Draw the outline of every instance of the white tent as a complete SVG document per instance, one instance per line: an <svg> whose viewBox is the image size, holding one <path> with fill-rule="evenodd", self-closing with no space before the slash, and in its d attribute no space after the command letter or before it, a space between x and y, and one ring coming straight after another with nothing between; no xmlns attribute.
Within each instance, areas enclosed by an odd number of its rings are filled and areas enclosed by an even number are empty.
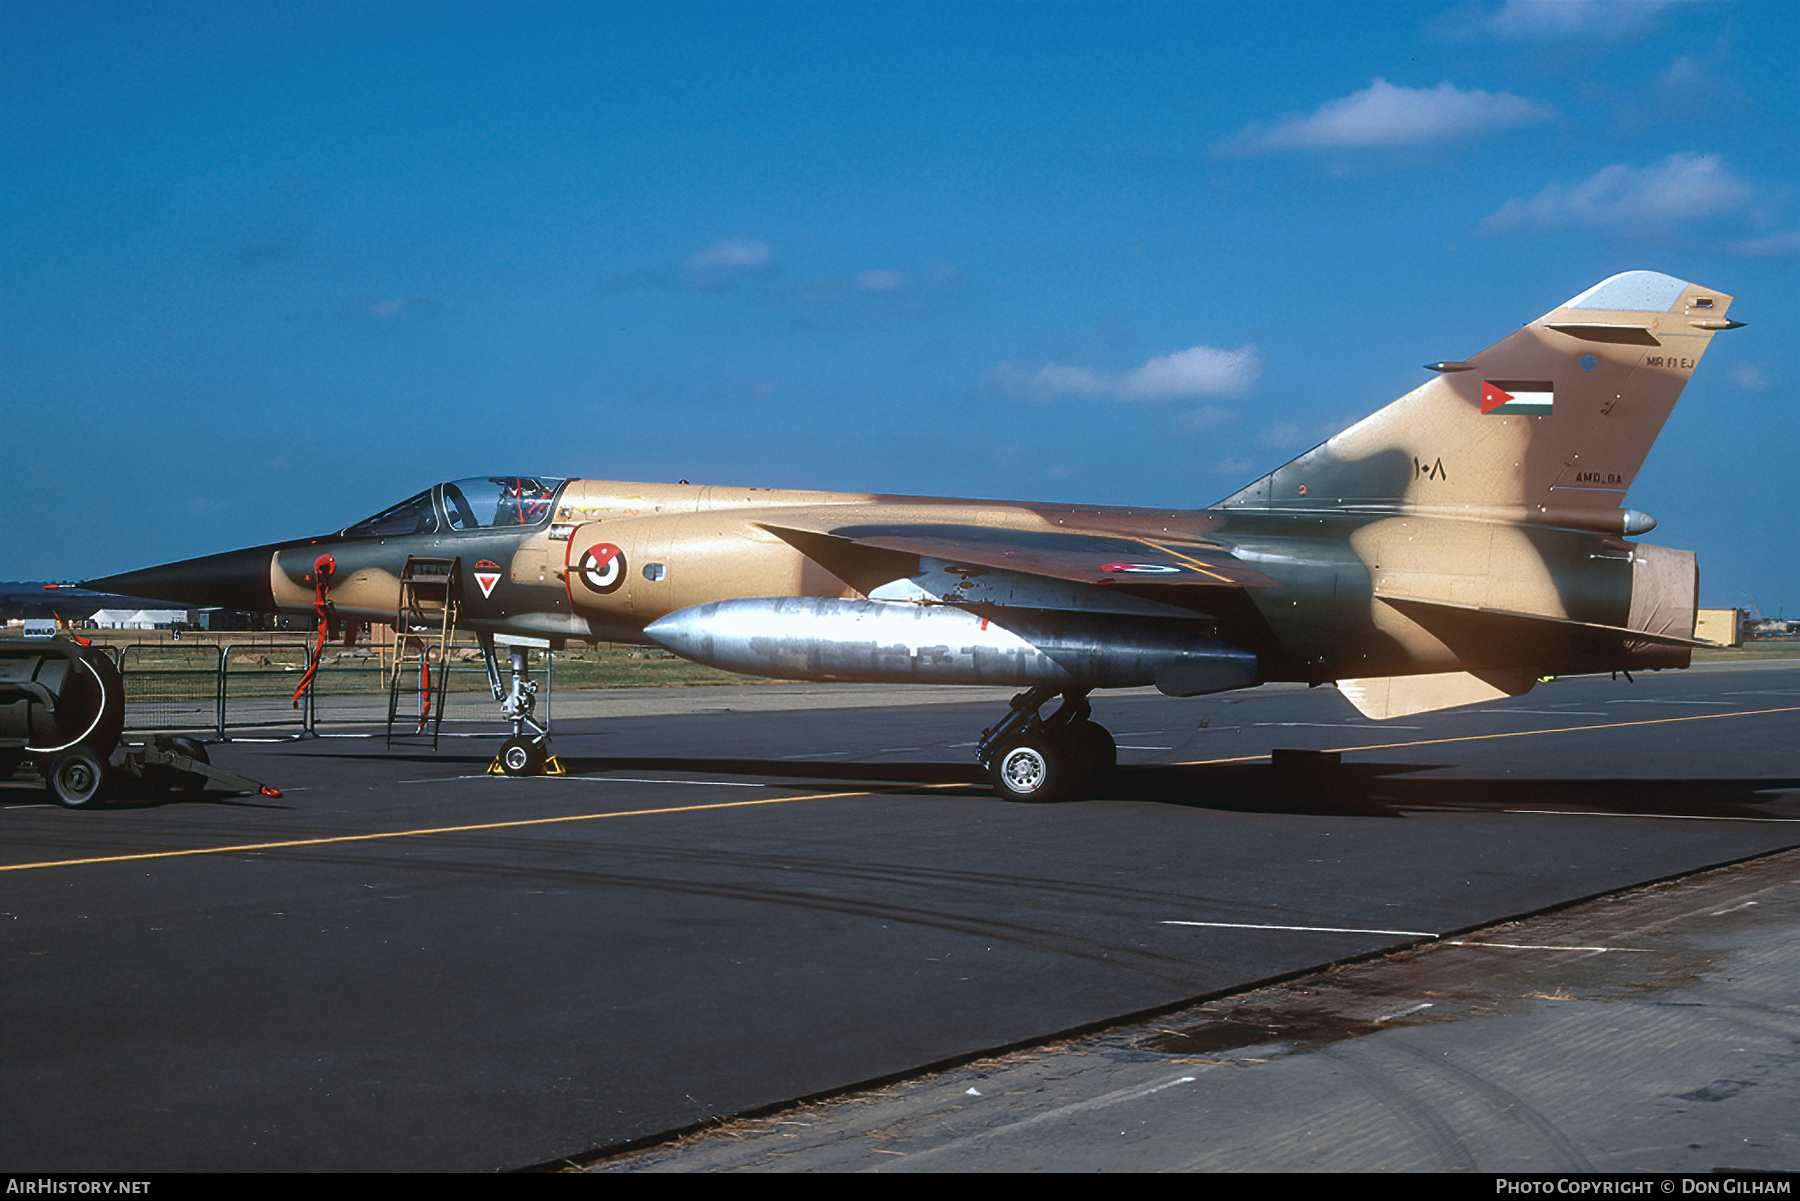
<svg viewBox="0 0 1800 1201"><path fill-rule="evenodd" d="M100 628L152 629L191 622L191 611L178 609L158 610L143 609L137 610L103 609L95 612L90 619Z"/></svg>

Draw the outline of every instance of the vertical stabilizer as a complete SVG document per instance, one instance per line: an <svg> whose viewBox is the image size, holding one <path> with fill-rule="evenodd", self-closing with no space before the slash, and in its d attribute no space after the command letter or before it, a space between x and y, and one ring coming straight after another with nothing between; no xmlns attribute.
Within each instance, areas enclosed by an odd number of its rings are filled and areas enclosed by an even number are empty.
<svg viewBox="0 0 1800 1201"><path fill-rule="evenodd" d="M1420 510L1640 533L1620 504L1715 331L1739 325L1726 318L1731 296L1654 272L1636 271L1613 276L1466 361L1432 364L1438 375L1407 395L1221 502L1223 508Z"/></svg>

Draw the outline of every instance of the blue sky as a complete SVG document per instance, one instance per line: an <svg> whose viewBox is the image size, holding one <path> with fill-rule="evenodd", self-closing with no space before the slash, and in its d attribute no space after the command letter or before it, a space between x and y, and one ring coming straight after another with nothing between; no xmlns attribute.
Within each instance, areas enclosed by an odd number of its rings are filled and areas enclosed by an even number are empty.
<svg viewBox="0 0 1800 1201"><path fill-rule="evenodd" d="M1717 338L1627 502L1662 521L1651 541L1701 551L1703 603L1800 611L1789 489L1800 428L1791 403L1800 309L1800 5L1740 0L1210 4L93 4L12 0L0 8L0 434L9 446L0 578L76 578L341 527L437 480L492 471L1189 507L1208 504L1423 381L1422 362L1465 357L1618 270L1656 269L1729 292L1748 328Z"/></svg>

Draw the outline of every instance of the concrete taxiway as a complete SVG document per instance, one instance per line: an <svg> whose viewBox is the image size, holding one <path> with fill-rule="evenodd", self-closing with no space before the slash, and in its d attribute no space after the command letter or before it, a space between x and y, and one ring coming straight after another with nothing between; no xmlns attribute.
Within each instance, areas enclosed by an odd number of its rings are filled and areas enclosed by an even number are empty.
<svg viewBox="0 0 1800 1201"><path fill-rule="evenodd" d="M1791 752L1800 670L1775 663L1550 684L1507 704L1374 725L1326 690L1271 689L1184 702L1140 693L1097 697L1095 714L1119 735L1122 767L1098 799L1049 807L998 803L981 787L967 747L1004 702L963 693L936 702L829 708L835 690L749 690L756 702L697 689L632 699L639 714L604 713L611 696L559 696L557 748L569 776L517 781L482 774L489 743L448 738L437 754L352 737L214 747L214 760L284 788L280 801L222 795L65 813L18 786L0 793L0 945L9 981L1 999L0 1162L15 1170L503 1169L538 1165L873 1081L891 1081L1145 1013L1164 1014L1396 948L1436 948L1509 918L1773 853L1800 843L1800 774ZM1251 1116L1265 1103L1298 1120L1281 1093L1221 1092L1240 1064L1164 1089ZM1326 1039L1317 1056L1373 1054L1396 1036L1468 1045L1468 1021ZM1499 1139L1494 1154L1396 1156L1387 1166L1546 1166ZM1061 1138L978 1166L1090 1166ZM1127 1043L1153 1075L1220 1052ZM1342 751L1342 768L1269 764L1272 747ZM1191 1148L1138 1166L1303 1166L1213 1158ZM1545 1080L1585 1054L1625 1070L1599 1038L1566 1044ZM1087 1075L1099 1098L1166 1082ZM1399 1091L1380 1103L1421 1116L1435 1103ZM1691 1091L1750 1077L1724 1060Z"/></svg>
<svg viewBox="0 0 1800 1201"><path fill-rule="evenodd" d="M1793 1173L1799 1165L1800 1019L1793 982L1800 977L1800 852L1791 851L1325 971L1133 1024L754 1118L590 1165L592 1171L1382 1171Z"/></svg>

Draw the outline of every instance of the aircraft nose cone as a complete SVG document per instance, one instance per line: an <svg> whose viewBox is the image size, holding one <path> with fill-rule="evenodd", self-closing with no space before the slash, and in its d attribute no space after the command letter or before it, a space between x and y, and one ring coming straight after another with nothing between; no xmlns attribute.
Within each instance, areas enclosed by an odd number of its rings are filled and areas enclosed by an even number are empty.
<svg viewBox="0 0 1800 1201"><path fill-rule="evenodd" d="M84 588L169 602L196 607L266 612L275 611L270 579L274 547L255 547L176 562L86 581Z"/></svg>

